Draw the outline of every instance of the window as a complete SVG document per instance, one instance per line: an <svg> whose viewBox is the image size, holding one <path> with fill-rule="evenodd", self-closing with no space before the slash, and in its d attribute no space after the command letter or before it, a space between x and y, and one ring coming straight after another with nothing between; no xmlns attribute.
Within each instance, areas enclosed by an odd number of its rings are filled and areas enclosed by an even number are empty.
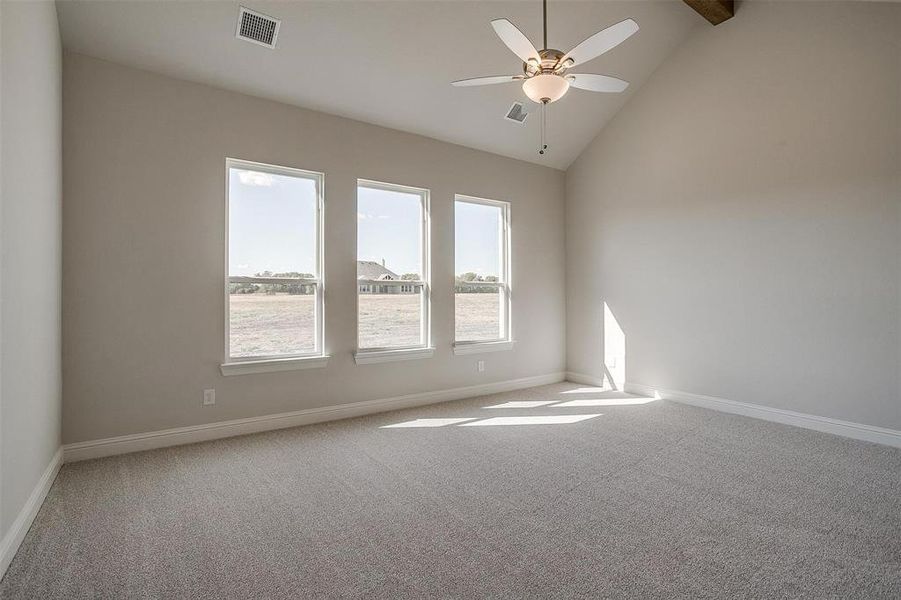
<svg viewBox="0 0 901 600"><path fill-rule="evenodd" d="M475 198L457 195L455 203L455 352L460 353L484 349L484 344L492 344L494 349L507 349L510 341L510 203Z"/></svg>
<svg viewBox="0 0 901 600"><path fill-rule="evenodd" d="M323 356L323 303L321 226L323 195L323 174L230 159L227 163L228 180L227 195L228 203L226 365L239 362Z"/></svg>
<svg viewBox="0 0 901 600"><path fill-rule="evenodd" d="M358 351L357 362L367 362L376 354L416 358L428 356L429 352L396 352L429 348L429 194L427 190L360 180L358 184L357 203Z"/></svg>

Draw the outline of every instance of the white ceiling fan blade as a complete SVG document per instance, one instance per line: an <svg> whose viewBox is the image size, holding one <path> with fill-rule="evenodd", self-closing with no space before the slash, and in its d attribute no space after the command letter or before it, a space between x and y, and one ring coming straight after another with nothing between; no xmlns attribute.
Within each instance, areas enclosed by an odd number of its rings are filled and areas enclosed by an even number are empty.
<svg viewBox="0 0 901 600"><path fill-rule="evenodd" d="M506 75L504 76L491 76L481 77L459 80L452 82L452 85L461 87L470 86L475 86L495 84L510 82L520 80L524 78L524 76L516 75Z"/></svg>
<svg viewBox="0 0 901 600"><path fill-rule="evenodd" d="M571 50L561 59L560 64L564 63L570 58L573 62L570 67L593 59L617 46L639 30L638 24L633 19L626 19L599 32L588 38Z"/></svg>
<svg viewBox="0 0 901 600"><path fill-rule="evenodd" d="M623 80L609 76L594 74L567 74L566 77L570 82L570 86L580 89L597 92L604 92L613 93L622 92L628 87L629 83Z"/></svg>
<svg viewBox="0 0 901 600"><path fill-rule="evenodd" d="M531 58L540 62L540 55L528 38L514 25L508 19L497 19L490 22L497 34L507 47L517 55L524 62L528 62Z"/></svg>

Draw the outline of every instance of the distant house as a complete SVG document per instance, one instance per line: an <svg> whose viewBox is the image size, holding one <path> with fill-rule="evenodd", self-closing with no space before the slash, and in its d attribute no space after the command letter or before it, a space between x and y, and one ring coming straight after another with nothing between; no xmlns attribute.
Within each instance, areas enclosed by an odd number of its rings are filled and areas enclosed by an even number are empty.
<svg viewBox="0 0 901 600"><path fill-rule="evenodd" d="M386 268L383 260L382 265L374 261L357 261L358 291L362 294L411 294L416 293L416 286L412 284L388 285L381 285L376 282L380 281L401 281L402 277L394 272Z"/></svg>

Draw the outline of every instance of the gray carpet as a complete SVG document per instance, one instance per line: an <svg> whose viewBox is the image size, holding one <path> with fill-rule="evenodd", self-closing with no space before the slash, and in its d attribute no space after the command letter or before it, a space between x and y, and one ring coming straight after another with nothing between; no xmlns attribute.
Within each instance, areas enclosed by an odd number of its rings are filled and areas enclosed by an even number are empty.
<svg viewBox="0 0 901 600"><path fill-rule="evenodd" d="M602 406L483 408L509 401L563 401L625 397L617 393L573 392L580 386L562 384L350 420L66 465L0 587L5 598L405 598L409 597L852 598L901 598L901 450L667 402ZM601 415L574 423L410 428L381 427L417 419L590 414Z"/></svg>

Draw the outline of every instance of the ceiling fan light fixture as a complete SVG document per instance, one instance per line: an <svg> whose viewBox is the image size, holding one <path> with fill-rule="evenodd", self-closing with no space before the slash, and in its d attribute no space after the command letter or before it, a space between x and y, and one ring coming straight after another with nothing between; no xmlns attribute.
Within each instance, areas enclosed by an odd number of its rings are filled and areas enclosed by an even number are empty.
<svg viewBox="0 0 901 600"><path fill-rule="evenodd" d="M558 75L547 73L543 73L527 79L523 84L523 91L531 100L537 103L551 103L563 97L568 90L570 85L569 81Z"/></svg>
<svg viewBox="0 0 901 600"><path fill-rule="evenodd" d="M546 141L546 120L547 104L557 101L564 96L570 87L595 92L616 93L626 90L628 82L610 76L593 74L568 74L568 69L591 60L613 49L639 30L638 24L632 19L626 19L608 27L589 37L566 53L548 47L547 36L547 0L542 0L543 28L543 47L540 51L513 23L506 19L492 19L491 24L501 41L522 61L523 75L477 77L451 82L455 86L475 86L504 83L523 80L523 91L529 99L541 105L539 126L540 132L539 154L544 155L548 147Z"/></svg>

